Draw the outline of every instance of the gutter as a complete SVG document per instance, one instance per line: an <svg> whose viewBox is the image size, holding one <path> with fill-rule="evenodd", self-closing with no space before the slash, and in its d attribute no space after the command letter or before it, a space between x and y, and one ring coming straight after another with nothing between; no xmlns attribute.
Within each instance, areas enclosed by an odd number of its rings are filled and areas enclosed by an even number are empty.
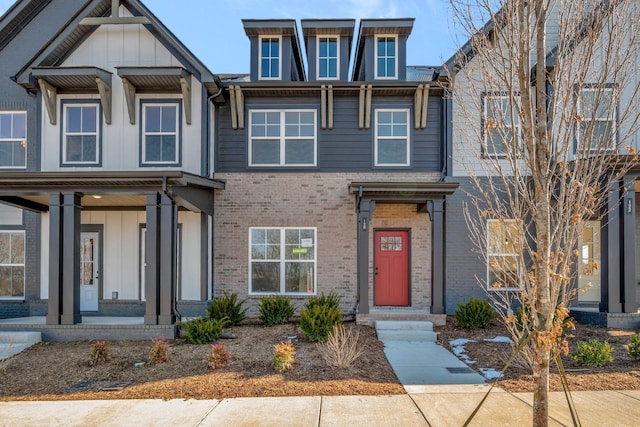
<svg viewBox="0 0 640 427"><path fill-rule="evenodd" d="M172 297L172 311L177 320L181 321L182 316L177 309L177 280L176 282L176 286L174 286ZM165 174L162 178L162 191L175 205L176 201L173 195L168 188L168 179ZM172 231L174 234L174 244L176 238L175 231L177 228L177 211L176 214L176 228ZM175 267L177 272L177 258Z"/></svg>

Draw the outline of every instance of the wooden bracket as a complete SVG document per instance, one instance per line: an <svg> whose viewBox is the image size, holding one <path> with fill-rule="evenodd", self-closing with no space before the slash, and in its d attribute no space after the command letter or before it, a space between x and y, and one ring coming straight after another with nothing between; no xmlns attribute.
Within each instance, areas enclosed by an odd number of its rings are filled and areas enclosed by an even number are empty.
<svg viewBox="0 0 640 427"><path fill-rule="evenodd" d="M128 114L129 116L130 124L135 125L135 96L136 90L134 86L129 82L127 78L123 77L121 79L123 84L124 94L127 107Z"/></svg>
<svg viewBox="0 0 640 427"><path fill-rule="evenodd" d="M49 120L51 125L56 125L57 119L57 112L56 108L57 104L57 89L53 86L44 80L45 79L39 78L38 82L46 109L49 116Z"/></svg>
<svg viewBox="0 0 640 427"><path fill-rule="evenodd" d="M235 88L236 98L236 105L237 123L239 129L244 129L245 125L244 114L244 96L240 86L236 84Z"/></svg>
<svg viewBox="0 0 640 427"><path fill-rule="evenodd" d="M332 85L328 85L328 97L327 101L328 105L328 127L329 129L333 129L333 87Z"/></svg>
<svg viewBox="0 0 640 427"><path fill-rule="evenodd" d="M327 126L327 110L326 99L327 95L326 91L326 87L325 85L321 85L321 128L326 130Z"/></svg>
<svg viewBox="0 0 640 427"><path fill-rule="evenodd" d="M99 77L96 77L96 81L98 89L100 96L105 123L109 125L112 123L112 90L110 85Z"/></svg>
<svg viewBox="0 0 640 427"><path fill-rule="evenodd" d="M414 95L414 125L415 129L422 129L426 128L427 111L428 105L429 89L428 85L419 84Z"/></svg>
<svg viewBox="0 0 640 427"><path fill-rule="evenodd" d="M370 83L367 87L366 94L365 116L365 123L364 125L365 129L370 129L371 125L371 116L372 94L372 86Z"/></svg>
<svg viewBox="0 0 640 427"><path fill-rule="evenodd" d="M361 85L360 87L359 96L359 118L358 125L359 129L363 129L364 128L364 124L365 92L365 85Z"/></svg>
<svg viewBox="0 0 640 427"><path fill-rule="evenodd" d="M184 77L180 76L180 82L183 100L184 109L185 115L185 120L187 125L190 125L192 121L192 107L191 84L191 80L190 76L188 77Z"/></svg>

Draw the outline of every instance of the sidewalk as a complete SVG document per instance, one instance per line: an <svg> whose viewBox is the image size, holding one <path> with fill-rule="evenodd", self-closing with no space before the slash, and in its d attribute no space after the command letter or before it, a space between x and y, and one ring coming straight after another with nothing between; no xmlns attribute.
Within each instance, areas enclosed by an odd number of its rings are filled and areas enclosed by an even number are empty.
<svg viewBox="0 0 640 427"><path fill-rule="evenodd" d="M216 400L115 400L93 401L18 402L0 402L0 426L230 426L335 426L339 425L370 426L461 426L483 396L478 390L487 386L431 386L429 393L385 396L334 396L312 397L247 398ZM595 392L574 392L573 396L583 426L637 426L640 419L640 391L599 391ZM531 424L531 393L507 393L497 389L492 393L471 424L477 426L522 426ZM550 416L552 426L571 426L571 420L563 393L555 392L551 395Z"/></svg>

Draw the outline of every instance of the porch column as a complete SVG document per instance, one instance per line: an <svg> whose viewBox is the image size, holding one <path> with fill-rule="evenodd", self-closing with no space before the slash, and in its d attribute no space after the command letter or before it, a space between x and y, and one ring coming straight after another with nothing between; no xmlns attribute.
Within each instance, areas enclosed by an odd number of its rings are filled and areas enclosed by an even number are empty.
<svg viewBox="0 0 640 427"><path fill-rule="evenodd" d="M635 201L635 184L636 176L626 176L624 180L625 190L622 207L623 230L622 234L623 240L623 251L624 255L623 260L623 275L621 282L623 286L622 292L623 296L623 312L628 313L636 313L638 310L638 305L636 297L637 282L636 281L636 239L635 220L636 216Z"/></svg>
<svg viewBox="0 0 640 427"><path fill-rule="evenodd" d="M60 324L67 325L72 325L77 323L81 323L80 304L80 247L81 201L82 195L79 193L62 193L62 210L61 248L62 252L61 261L61 269L62 309L60 319Z"/></svg>
<svg viewBox="0 0 640 427"><path fill-rule="evenodd" d="M622 313L622 308L620 288L621 288L620 253L621 243L620 228L619 188L611 188L605 208L608 212L605 221L605 225L602 230L602 245L601 249L603 268L601 291L601 301L599 307L599 312Z"/></svg>
<svg viewBox="0 0 640 427"><path fill-rule="evenodd" d="M144 322L147 325L154 325L158 324L159 305L159 253L158 249L159 245L159 220L160 212L159 193L147 195L146 206L146 226L145 249L145 300L146 298Z"/></svg>
<svg viewBox="0 0 640 427"><path fill-rule="evenodd" d="M445 314L444 301L444 256L445 252L444 241L444 219L443 210L444 200L434 200L430 211L432 232L432 251L431 255L432 265L431 314Z"/></svg>
<svg viewBox="0 0 640 427"><path fill-rule="evenodd" d="M46 319L46 323L50 325L55 325L60 324L60 316L62 312L62 267L62 223L63 211L62 206L63 202L63 198L61 194L57 193L49 196L49 284L48 309Z"/></svg>
<svg viewBox="0 0 640 427"><path fill-rule="evenodd" d="M369 314L369 302L368 298L369 280L368 276L369 268L369 233L371 216L375 208L375 201L367 199L359 199L358 220L357 242L358 242L357 252L358 290L359 288L358 296L358 314Z"/></svg>
<svg viewBox="0 0 640 427"><path fill-rule="evenodd" d="M160 257L159 268L159 307L158 324L163 325L170 325L175 322L174 305L176 298L176 245L177 221L177 210L175 202L165 194L160 194L160 219L159 226L160 236L158 252Z"/></svg>

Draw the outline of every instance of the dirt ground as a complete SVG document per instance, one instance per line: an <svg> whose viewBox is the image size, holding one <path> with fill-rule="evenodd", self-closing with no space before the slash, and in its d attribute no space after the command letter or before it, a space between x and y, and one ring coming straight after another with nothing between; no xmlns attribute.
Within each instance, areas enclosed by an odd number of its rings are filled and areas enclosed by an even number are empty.
<svg viewBox="0 0 640 427"><path fill-rule="evenodd" d="M87 364L91 342L39 343L0 365L0 400L47 400L171 398L216 399L236 397L334 395L380 395L405 393L384 355L382 343L377 340L373 329L365 326L347 325L358 329L364 353L352 367L340 369L328 367L321 357L315 344L305 340L298 324L292 324L269 327L253 324L230 328L227 332L235 334L235 339L220 340L231 353L230 366L214 371L207 366L207 358L211 351L211 345L190 345L179 339L170 342L169 362L157 365L139 364L148 360L152 341L115 341L109 343L110 359L105 365L91 367ZM624 346L635 331L615 330L579 324L568 340L573 351L578 340L596 339L609 341L615 349L613 362L601 368L575 368L567 357L565 362L572 390L597 390L640 389L640 362L633 361L627 354ZM496 322L490 329L471 331L458 327L454 317L449 316L446 326L436 327L440 343L450 349L449 342L460 337L478 341L465 346L469 358L478 362L470 365L472 369L489 368L501 369L511 350L510 344L487 342L483 340L506 335L506 330ZM274 345L295 336L296 360L293 370L278 374L271 367ZM515 367L509 369L497 385L509 391L532 391L532 378L526 369ZM552 373L551 390L561 390L557 373Z"/></svg>

